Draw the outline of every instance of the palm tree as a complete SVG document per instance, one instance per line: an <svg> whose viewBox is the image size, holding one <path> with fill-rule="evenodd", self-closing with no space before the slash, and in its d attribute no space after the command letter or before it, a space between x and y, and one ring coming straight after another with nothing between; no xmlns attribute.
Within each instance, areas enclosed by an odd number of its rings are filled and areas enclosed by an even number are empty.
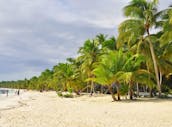
<svg viewBox="0 0 172 127"><path fill-rule="evenodd" d="M98 59L98 57L100 53L99 42L95 40L87 40L86 42L85 40L84 46L79 49L80 56L79 56L78 60L81 61L82 65L81 63L81 70L84 71L82 72L86 74L88 78L92 78L94 77L94 73L93 75L92 71L94 68L94 63L96 63ZM90 90L91 96L94 91L94 81L90 81L91 91Z"/></svg>
<svg viewBox="0 0 172 127"><path fill-rule="evenodd" d="M29 80L29 87L28 85L29 89L34 90L32 89L37 89L37 84L38 86L37 82L38 84L38 77L34 76Z"/></svg>
<svg viewBox="0 0 172 127"><path fill-rule="evenodd" d="M99 44L101 44L106 41L108 36L103 34L98 34L96 37L97 41L98 39Z"/></svg>
<svg viewBox="0 0 172 127"><path fill-rule="evenodd" d="M159 71L160 83L161 86L162 82L162 76L165 75L169 75L167 74L171 73L172 67L172 58L171 60L172 52L172 36L171 38L172 30L172 7L170 7L166 9L159 12L160 13L155 14L162 19L156 23L156 27L160 27L162 30L155 35L156 36L159 43L155 44L157 45L154 44L156 47L155 51L158 57L157 58L158 67Z"/></svg>
<svg viewBox="0 0 172 127"><path fill-rule="evenodd" d="M125 57L122 52L123 51L112 51L108 50L108 52L100 57L101 60L98 62L94 70L93 71L93 72L95 75L94 81L102 85L104 85L108 86L110 92L114 101L116 100L116 99L112 90L112 85L115 84L116 84L118 100L120 100L120 95L118 79L117 80L116 73L121 69L125 62L124 59L125 61Z"/></svg>
<svg viewBox="0 0 172 127"><path fill-rule="evenodd" d="M49 88L49 83L52 79L53 74L51 70L47 69L46 70L42 72L40 76L38 78L39 89L42 91L43 90L48 90Z"/></svg>
<svg viewBox="0 0 172 127"><path fill-rule="evenodd" d="M146 69L147 69L147 70L150 74L154 73L154 66L152 62L150 49L149 47L149 43L146 39L143 39L139 40L139 41L136 47L137 47L137 51L135 51L139 54L140 54L145 57L146 60L143 67L141 68ZM154 85L151 81L151 79L150 75L144 80L148 83L145 84L149 87L150 95L151 98L152 96L152 90L155 86ZM158 40L156 37L156 41ZM156 49L157 51L157 48Z"/></svg>
<svg viewBox="0 0 172 127"><path fill-rule="evenodd" d="M138 54L133 55L128 53L125 55L127 55L125 63L122 68L121 71L120 71L116 74L119 82L122 83L124 83L129 85L129 96L132 101L133 97L133 88L134 84L138 83L141 84L145 84L149 86L153 86L154 84L153 80L150 80L154 78L153 77L150 72L144 69L142 69L140 68L142 63L146 62L145 61L144 57ZM150 77L152 78L147 78Z"/></svg>
<svg viewBox="0 0 172 127"><path fill-rule="evenodd" d="M170 7L164 10L160 11L157 15L161 17L163 19L157 23L157 27L161 27L162 29L162 31L160 31L161 36L160 38L161 46L165 45L171 42L172 42L172 35L171 37L172 33L172 6L170 6Z"/></svg>
<svg viewBox="0 0 172 127"><path fill-rule="evenodd" d="M172 42L170 43L165 44L161 47L158 47L159 50L157 51L159 52L158 57L158 66L160 74L160 84L162 84L162 76L164 75L168 76L167 75L171 73L172 67L172 58L171 60L172 52Z"/></svg>
<svg viewBox="0 0 172 127"><path fill-rule="evenodd" d="M150 50L154 68L155 73L156 77L157 87L158 87L159 95L161 95L161 88L159 80L159 75L157 63L157 59L155 54L154 49L152 42L150 31L151 27L152 29L154 25L155 26L156 21L156 17L158 0L149 1L149 2L145 0L132 0L129 5L124 8L124 12L125 16L129 17L130 19L127 20L122 23L119 28L119 36L118 40L119 44L118 43L119 47L121 43L126 43L129 45L129 49L132 46L140 40L144 40L146 39L149 45Z"/></svg>
<svg viewBox="0 0 172 127"><path fill-rule="evenodd" d="M132 88L135 82L136 82L144 84L149 83L144 79L148 79L149 72L143 69L140 69L141 63L145 62L145 59L140 55L139 54L133 55L131 53L127 52L128 53L123 53L122 50L116 51L107 50L109 51L100 57L101 59L96 65L95 70L94 68L93 72L95 75L94 81L102 85L105 85L109 87L109 90L111 93L113 100L117 100L116 99L111 89L112 89L112 85L114 84L116 85L117 93L118 100L120 100L120 87L119 89L120 84L128 84L129 86L130 99L132 99L133 95L133 90ZM151 84L153 84L153 81L150 81Z"/></svg>
<svg viewBox="0 0 172 127"><path fill-rule="evenodd" d="M79 95L81 91L81 90L85 89L85 83L86 77L85 79L86 75L85 77L84 73L82 73L81 66L82 62L77 59L71 58L67 58L67 60L71 66L74 73L73 76L73 81L71 86L76 94Z"/></svg>
<svg viewBox="0 0 172 127"><path fill-rule="evenodd" d="M83 78L81 72L81 70L79 69L75 59L70 59L72 58L66 60L70 61L66 63L60 63L53 68L54 75L53 75L56 80L57 80L57 84L60 89L61 87L61 91L63 91L71 89L74 90L72 91L79 95L80 90L84 87L84 83Z"/></svg>
<svg viewBox="0 0 172 127"><path fill-rule="evenodd" d="M162 77L163 73L164 75L168 75L172 72L169 70L172 70L172 58L171 60L172 56L172 35L171 37L172 33L172 6L168 6L170 7L158 13L162 19L162 21L158 22L158 27L159 25L162 29L163 30L159 32L160 36L160 47L162 54L159 54L159 60L160 76L160 85L162 82Z"/></svg>
<svg viewBox="0 0 172 127"><path fill-rule="evenodd" d="M70 86L71 88L71 86L73 79L74 72L72 66L70 64L66 63L60 63L55 67L54 68L54 76L57 78L58 82L61 86L61 90L64 91L68 89Z"/></svg>

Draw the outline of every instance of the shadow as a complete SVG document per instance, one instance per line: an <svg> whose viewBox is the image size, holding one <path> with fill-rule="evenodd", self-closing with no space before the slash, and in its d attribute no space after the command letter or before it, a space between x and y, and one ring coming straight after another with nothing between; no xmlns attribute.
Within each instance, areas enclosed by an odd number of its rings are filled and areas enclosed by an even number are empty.
<svg viewBox="0 0 172 127"><path fill-rule="evenodd" d="M132 100L126 99L121 99L121 101L114 101L112 102L123 103L134 103L132 102L136 103L145 102L149 102L150 103L151 102L156 103L167 102L172 101L172 97L164 98L152 97L154 98L145 97L143 98L136 98Z"/></svg>

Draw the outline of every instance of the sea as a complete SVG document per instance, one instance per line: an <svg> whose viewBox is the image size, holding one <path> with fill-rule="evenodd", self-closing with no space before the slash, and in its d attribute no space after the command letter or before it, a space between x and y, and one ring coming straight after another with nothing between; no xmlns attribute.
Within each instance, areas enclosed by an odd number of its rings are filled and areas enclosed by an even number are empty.
<svg viewBox="0 0 172 127"><path fill-rule="evenodd" d="M18 102L20 99L20 95L19 97L16 93L17 89L12 89L4 88L0 88L0 111L4 110L9 109L16 106L17 104L18 106ZM8 90L8 95L7 93Z"/></svg>
<svg viewBox="0 0 172 127"><path fill-rule="evenodd" d="M1 88L0 89L0 99L6 99L4 98L9 97L15 95L17 90L15 89ZM7 95L7 93L8 93L8 94Z"/></svg>

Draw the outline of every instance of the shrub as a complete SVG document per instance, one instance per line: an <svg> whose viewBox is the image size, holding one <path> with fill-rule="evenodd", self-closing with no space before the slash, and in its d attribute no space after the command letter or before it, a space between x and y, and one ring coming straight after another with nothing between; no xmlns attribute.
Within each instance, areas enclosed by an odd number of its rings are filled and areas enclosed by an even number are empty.
<svg viewBox="0 0 172 127"><path fill-rule="evenodd" d="M59 97L63 97L63 96L62 92L59 92L58 90L57 94Z"/></svg>
<svg viewBox="0 0 172 127"><path fill-rule="evenodd" d="M66 94L64 95L63 96L63 97L68 98L73 98L73 95L71 94Z"/></svg>
<svg viewBox="0 0 172 127"><path fill-rule="evenodd" d="M68 88L68 91L71 95L73 91L73 89L72 88Z"/></svg>
<svg viewBox="0 0 172 127"><path fill-rule="evenodd" d="M57 94L59 97L71 98L75 97L71 94L73 93L63 93L60 91L58 91Z"/></svg>

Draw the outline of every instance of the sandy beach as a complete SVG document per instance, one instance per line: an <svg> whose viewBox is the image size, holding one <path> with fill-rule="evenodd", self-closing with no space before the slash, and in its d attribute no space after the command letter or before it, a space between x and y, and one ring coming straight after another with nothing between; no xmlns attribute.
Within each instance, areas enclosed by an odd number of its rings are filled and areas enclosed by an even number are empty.
<svg viewBox="0 0 172 127"><path fill-rule="evenodd" d="M96 97L90 97L87 95L75 98L59 98L55 92L44 92L42 93L30 91L24 93L18 97L18 96L14 97L12 100L8 99L2 103L5 105L0 107L0 127L172 127L172 100L168 99L164 100L156 99L146 99L142 100L130 101L112 102L111 96L107 95L100 95Z"/></svg>

